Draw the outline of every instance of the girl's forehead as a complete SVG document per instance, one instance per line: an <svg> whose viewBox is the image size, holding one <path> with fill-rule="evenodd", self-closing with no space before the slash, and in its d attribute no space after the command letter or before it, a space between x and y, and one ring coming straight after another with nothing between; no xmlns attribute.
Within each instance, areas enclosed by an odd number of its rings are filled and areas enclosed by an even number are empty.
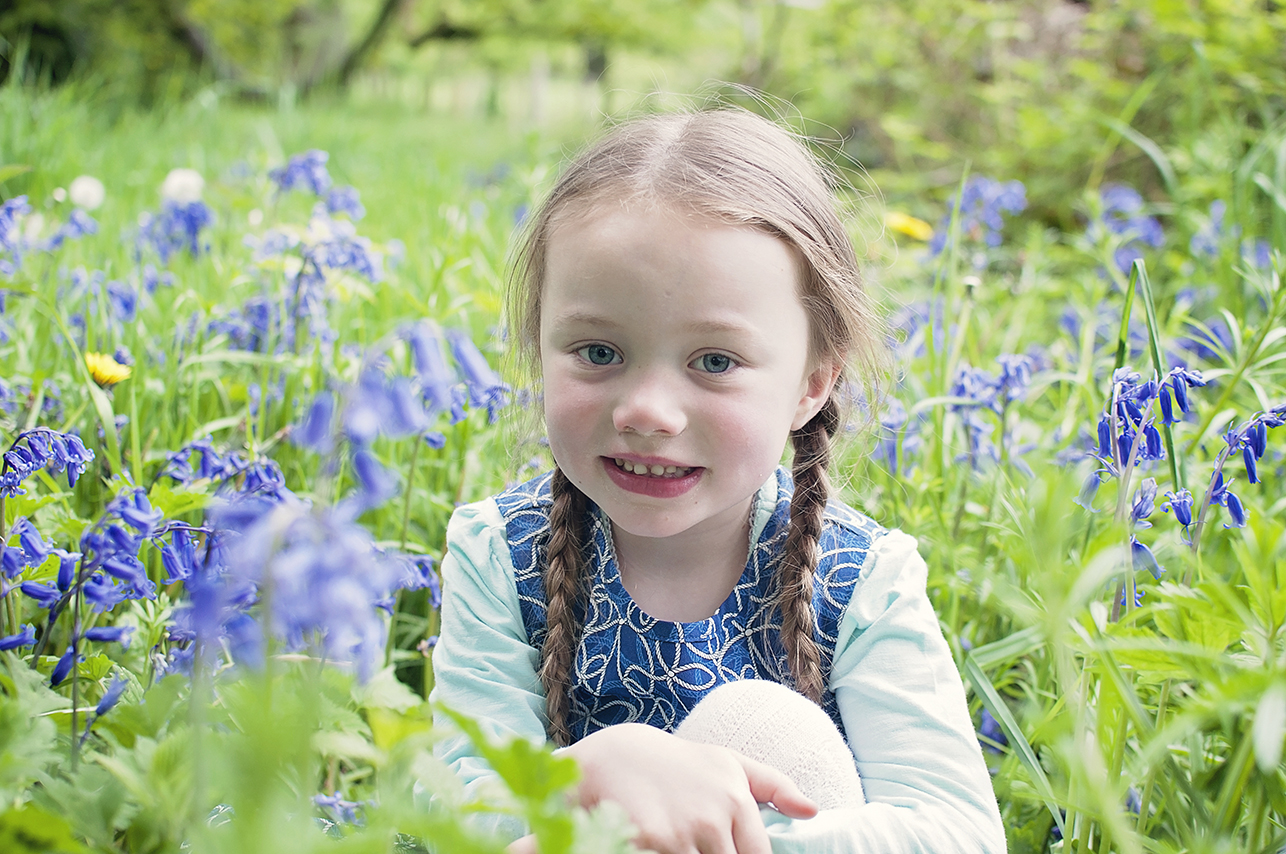
<svg viewBox="0 0 1286 854"><path fill-rule="evenodd" d="M541 323L546 327L579 326L594 318L616 326L706 327L733 326L764 328L787 323L807 326L806 312L799 294L800 266L788 244L759 230L661 209L646 211L614 210L567 225L551 243L547 256Z"/></svg>

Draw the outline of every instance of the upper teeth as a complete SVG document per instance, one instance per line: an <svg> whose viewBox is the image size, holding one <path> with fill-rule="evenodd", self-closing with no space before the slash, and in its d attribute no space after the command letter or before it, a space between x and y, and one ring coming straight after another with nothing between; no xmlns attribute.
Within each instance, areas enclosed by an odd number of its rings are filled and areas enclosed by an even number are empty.
<svg viewBox="0 0 1286 854"><path fill-rule="evenodd" d="M635 463L619 458L615 458L615 464L624 470L639 475L646 475L662 477L681 477L693 471L691 467L665 466L658 464L649 465L641 463Z"/></svg>

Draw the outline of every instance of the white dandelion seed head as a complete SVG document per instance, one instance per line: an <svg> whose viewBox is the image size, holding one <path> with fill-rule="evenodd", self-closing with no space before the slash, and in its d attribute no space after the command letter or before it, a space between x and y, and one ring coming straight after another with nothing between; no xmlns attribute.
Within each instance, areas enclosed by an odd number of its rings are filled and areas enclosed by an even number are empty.
<svg viewBox="0 0 1286 854"><path fill-rule="evenodd" d="M161 187L161 194L164 199L181 204L189 204L200 200L202 195L205 182L200 173L195 170L187 168L175 168L168 173Z"/></svg>
<svg viewBox="0 0 1286 854"><path fill-rule="evenodd" d="M105 188L101 180L89 175L80 175L71 182L68 189L68 196L73 204L88 211L94 210L101 206L105 198Z"/></svg>

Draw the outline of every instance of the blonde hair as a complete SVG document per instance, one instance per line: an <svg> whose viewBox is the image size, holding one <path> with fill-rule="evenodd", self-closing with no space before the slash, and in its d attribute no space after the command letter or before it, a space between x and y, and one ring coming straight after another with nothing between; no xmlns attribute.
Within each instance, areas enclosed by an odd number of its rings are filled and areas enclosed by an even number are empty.
<svg viewBox="0 0 1286 854"><path fill-rule="evenodd" d="M792 687L819 703L824 689L819 652L813 637L812 578L817 565L822 516L830 492L827 475L832 439L842 422L839 400L849 367L870 387L885 364L883 327L862 284L856 256L830 187L833 177L797 139L771 121L742 109L723 109L649 116L619 125L573 160L528 222L517 252L506 300L507 323L518 366L533 380L539 367L539 338L548 242L561 224L598 206L660 206L762 231L785 242L796 252L802 272L798 294L810 320L810 357L815 363L827 358L845 366L827 404L808 424L791 434L794 481L790 528L776 580L783 639ZM568 694L580 630L575 613L586 575L586 498L555 468L550 539L545 567L546 633L541 650L541 678L546 688L550 738L561 744L568 743Z"/></svg>

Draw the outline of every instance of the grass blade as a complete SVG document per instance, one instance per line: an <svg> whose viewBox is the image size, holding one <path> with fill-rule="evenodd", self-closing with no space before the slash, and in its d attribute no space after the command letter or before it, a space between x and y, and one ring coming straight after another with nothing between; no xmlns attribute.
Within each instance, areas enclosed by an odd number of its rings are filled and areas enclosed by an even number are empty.
<svg viewBox="0 0 1286 854"><path fill-rule="evenodd" d="M1132 263L1131 280L1137 280L1140 293L1145 311L1151 355L1158 382L1164 377L1167 371L1161 356L1158 324L1152 291L1143 259L1137 259ZM1182 471L1178 464L1171 424L1162 423L1162 433L1167 453L1172 480L1175 490L1183 488Z"/></svg>
<svg viewBox="0 0 1286 854"><path fill-rule="evenodd" d="M1033 783L1050 812L1060 832L1066 835L1063 818L1051 784L1033 749L1007 706L971 653L965 660L965 674L999 725L1030 775Z"/></svg>

